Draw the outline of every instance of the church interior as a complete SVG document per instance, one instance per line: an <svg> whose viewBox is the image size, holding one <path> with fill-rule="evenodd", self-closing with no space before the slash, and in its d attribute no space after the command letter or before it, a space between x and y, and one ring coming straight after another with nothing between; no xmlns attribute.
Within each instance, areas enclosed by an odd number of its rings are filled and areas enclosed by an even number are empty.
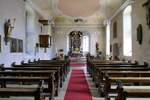
<svg viewBox="0 0 150 100"><path fill-rule="evenodd" d="M150 0L0 0L0 87L0 100L150 100L150 44Z"/></svg>

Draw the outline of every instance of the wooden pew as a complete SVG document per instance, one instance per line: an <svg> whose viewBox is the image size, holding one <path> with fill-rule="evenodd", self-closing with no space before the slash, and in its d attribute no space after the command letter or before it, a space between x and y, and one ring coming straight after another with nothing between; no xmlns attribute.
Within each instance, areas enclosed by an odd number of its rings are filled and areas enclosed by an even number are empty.
<svg viewBox="0 0 150 100"><path fill-rule="evenodd" d="M37 62L35 59L32 63L29 59L28 63L24 63L24 61L21 62L22 65L33 64L39 64L37 65L41 64L45 64L56 65L60 64L59 65L61 64L62 67L63 65L62 69L63 67L64 75L67 76L66 74L69 72L70 66L69 68L70 61L69 56L65 56L64 59L60 59L50 60L42 60L38 59Z"/></svg>
<svg viewBox="0 0 150 100"><path fill-rule="evenodd" d="M22 67L20 67L14 68L16 67L12 68L13 67L10 68L6 67L8 68L1 67L2 72L0 72L0 76L2 74L9 76L7 75L13 75L13 76L17 75L26 76L28 75L33 76L48 76L48 75L53 73L54 75L54 77L55 89L56 87L55 91L55 95L58 96L59 89L60 85L61 81L60 83L59 72L56 70L52 70L48 68L44 67L45 68L37 67L32 67L34 68L30 67L24 67L26 68ZM20 75L19 72L22 72Z"/></svg>
<svg viewBox="0 0 150 100"><path fill-rule="evenodd" d="M147 71L150 70L150 68L148 67L135 67L137 66L131 67L122 67L124 66L120 67L114 67L116 66L112 67L98 67L92 74L93 81L95 82L96 86L98 86L97 83L98 85L97 81L98 83L97 79L98 81L99 79L100 74L99 76L100 73L98 72L105 71L141 71L139 70L143 71Z"/></svg>
<svg viewBox="0 0 150 100"><path fill-rule="evenodd" d="M42 91L40 86L36 87L38 88L30 89L16 88L0 88L0 96L3 97L8 96L6 97L11 96L30 96L34 97L34 100L41 100L40 95L41 91Z"/></svg>
<svg viewBox="0 0 150 100"><path fill-rule="evenodd" d="M133 62L129 61L118 61L106 60L92 59L93 60L87 59L87 67L89 74L91 69L92 71L93 66L96 65L134 65L139 63L136 61Z"/></svg>
<svg viewBox="0 0 150 100"><path fill-rule="evenodd" d="M134 68L138 68L136 69L140 68L138 69L144 69L148 68L148 63L144 62L144 64L143 65L133 64L114 64L100 65L94 65L92 71L93 72L94 72L100 69L121 69Z"/></svg>
<svg viewBox="0 0 150 100"><path fill-rule="evenodd" d="M143 83L141 84L146 83L150 83L150 77L146 76L148 77L111 77L108 75L107 74L105 78L104 91L105 95L105 99L108 100L110 99L109 94L110 93L116 93L117 91L118 95L118 96L116 100L127 100L125 99L119 99L120 97L120 95L125 95L121 93L124 93L120 91L123 91L120 89L118 89L119 87L116 89L112 89L111 86L112 84L118 82L118 81L122 81L124 83L141 83L139 84ZM147 96L147 94L150 94L150 88L149 91L147 91L143 89L143 91L136 91L136 93L134 88L132 90L131 88L129 89L125 88L127 89L125 89L127 93L126 97L136 97L141 96L139 97L143 96ZM143 72L139 74L143 75L146 74ZM139 85L135 87L140 87L140 85ZM147 75L149 73L147 72L146 72ZM150 96L150 95L148 96L149 98ZM134 87L134 85L132 86ZM144 91L146 92L143 92Z"/></svg>
<svg viewBox="0 0 150 100"><path fill-rule="evenodd" d="M30 64L61 64L62 65L63 63L63 69L65 73L67 73L69 72L69 64L70 62L69 57L66 56L65 59L61 60L62 59L52 60L40 60L32 62L27 63ZM65 74L65 75L66 75L67 74Z"/></svg>
<svg viewBox="0 0 150 100"><path fill-rule="evenodd" d="M30 70L26 71L22 70L24 71L18 70L20 71L0 71L0 82L2 82L1 87L6 87L6 81L15 81L13 82L18 81L25 82L23 81L27 82L25 81L32 83L37 82L42 80L47 82L48 84L48 89L44 89L44 91L52 95L48 95L51 97L49 98L54 98L54 93L57 93L57 91L55 92L54 77L54 73L56 72L52 71L54 72L46 71L32 71ZM21 78L18 78L19 77ZM31 77L33 78L30 78Z"/></svg>
<svg viewBox="0 0 150 100"><path fill-rule="evenodd" d="M136 68L140 67L138 68L147 68L148 67L148 63L144 62L145 63L141 65L137 64L139 65L135 64L136 65L132 64L116 64L118 65L114 64L116 65L111 64L107 65L94 65L92 71L93 72L94 72L98 69L101 69L101 67L104 68L104 67L108 67L108 69L111 67L116 67L120 68L124 67L122 68L127 67L125 68L129 67L133 68L132 67Z"/></svg>
<svg viewBox="0 0 150 100"><path fill-rule="evenodd" d="M49 67L49 71L50 69L54 70L52 69L57 69L61 70L59 71L60 73L60 77L61 81L65 81L65 74L66 74L63 66L65 65L61 64L45 64L47 63L43 64L29 64L17 65L14 63L12 63L12 67ZM60 84L61 86L62 88L62 84ZM61 69L59 69L59 68L60 68Z"/></svg>
<svg viewBox="0 0 150 100"><path fill-rule="evenodd" d="M120 70L118 71L114 70L116 71L110 70L106 70L108 71L103 70L99 71L99 75L97 75L97 78L95 79L97 79L95 83L96 83L99 91L102 96L103 94L103 86L105 75L106 72L109 76L114 77L118 77L116 78L121 77L150 77L150 70L148 71L134 70L127 69L129 70L127 71Z"/></svg>
<svg viewBox="0 0 150 100"><path fill-rule="evenodd" d="M119 68L124 67L136 67L143 68L147 68L148 65L145 61L143 65L139 65L136 63L125 63L121 62L123 63L115 63L107 64L109 63L105 64L94 64L90 65L92 66L90 69L90 73L93 78L95 74L95 73L97 70L105 67L109 67L108 69L110 69L110 67L117 67Z"/></svg>
<svg viewBox="0 0 150 100"><path fill-rule="evenodd" d="M1 92L0 96L7 96L5 95L10 96L26 96L35 95L35 92L38 97L40 96L36 93L37 91L39 95L39 88L38 86L38 90L33 88L29 89L31 88L24 88L20 87L22 88L14 87L7 87L7 83L11 84L11 82L16 83L14 84L18 83L19 84L21 82L25 82L29 83L30 82L32 84L36 82L36 83L42 81L40 80L48 82L48 88L41 91L47 92L49 97L49 100L53 100L54 96L54 90L52 84L52 78L50 77L30 77L16 76L18 77L14 76L16 77L10 76L1 76L0 79L1 88L0 89L0 94ZM19 94L21 93L23 93L23 94ZM40 100L39 97L38 100ZM36 96L35 98L37 98ZM20 76L20 73L19 74ZM20 93L19 92L20 90Z"/></svg>
<svg viewBox="0 0 150 100"><path fill-rule="evenodd" d="M46 70L46 69L49 70L58 70L58 74L59 74L57 78L60 79L60 87L62 87L63 83L63 82L65 79L65 74L64 76L65 73L63 69L63 65L59 65L58 63L58 65L48 64L29 64L21 65L17 65L14 63L11 65L15 68L23 68L27 70L27 69L31 68L32 71L32 69L35 70L37 69L38 71L39 69Z"/></svg>
<svg viewBox="0 0 150 100"><path fill-rule="evenodd" d="M150 88L149 87L145 89L141 89L140 86L135 86L137 87L133 88L134 86L131 88L127 87L129 88L124 87L121 81L116 83L118 84L116 89L117 95L115 99L116 100L127 100L127 98L138 98L136 97L140 98L144 98L142 99L146 98L150 98Z"/></svg>

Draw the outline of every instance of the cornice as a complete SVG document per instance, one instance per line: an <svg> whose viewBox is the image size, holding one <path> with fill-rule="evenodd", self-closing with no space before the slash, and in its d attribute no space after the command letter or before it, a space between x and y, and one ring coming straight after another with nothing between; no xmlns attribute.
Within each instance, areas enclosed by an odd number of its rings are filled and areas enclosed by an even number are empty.
<svg viewBox="0 0 150 100"><path fill-rule="evenodd" d="M129 5L133 4L135 0L127 0L119 7L121 8L117 9L117 11L111 16L109 20L111 21L112 20L123 10Z"/></svg>
<svg viewBox="0 0 150 100"><path fill-rule="evenodd" d="M45 19L49 19L49 16L47 14L43 13L43 11L35 4L30 0L25 0L25 3L30 6L37 12Z"/></svg>

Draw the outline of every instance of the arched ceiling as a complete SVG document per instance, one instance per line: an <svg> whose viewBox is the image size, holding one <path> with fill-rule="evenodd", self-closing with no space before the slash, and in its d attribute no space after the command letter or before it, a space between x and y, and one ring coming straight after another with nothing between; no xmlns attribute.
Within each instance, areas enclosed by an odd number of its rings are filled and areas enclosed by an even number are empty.
<svg viewBox="0 0 150 100"><path fill-rule="evenodd" d="M57 10L57 8L63 13L69 16L75 17L79 17L84 16L82 17L91 16L95 13L93 12L99 11L99 14L106 15L106 14L103 13L107 13L110 17L112 14L118 7L119 9L119 7L122 3L126 1L127 0L30 0L41 9L44 13L49 15L50 16L55 16L51 14L54 14L55 12L59 13L55 10ZM55 7L52 6L57 6L56 8ZM53 11L54 13L52 13ZM59 15L61 15L60 13Z"/></svg>
<svg viewBox="0 0 150 100"><path fill-rule="evenodd" d="M97 24L96 20L99 23L103 23L103 22L106 17L108 18L113 15L113 13L127 0L30 0L39 8L40 8L43 13L45 13L46 16L49 16L49 18L53 16L55 20L55 22L60 23L58 22L67 23L74 22L72 21L76 18L79 18L86 19L86 23L93 23L94 21L96 25ZM91 20L95 20L93 21L91 22ZM71 17L71 22L70 20Z"/></svg>
<svg viewBox="0 0 150 100"><path fill-rule="evenodd" d="M95 12L99 10L100 7L99 0L59 0L58 4L58 8L63 14L74 17L85 17L90 16L95 13Z"/></svg>

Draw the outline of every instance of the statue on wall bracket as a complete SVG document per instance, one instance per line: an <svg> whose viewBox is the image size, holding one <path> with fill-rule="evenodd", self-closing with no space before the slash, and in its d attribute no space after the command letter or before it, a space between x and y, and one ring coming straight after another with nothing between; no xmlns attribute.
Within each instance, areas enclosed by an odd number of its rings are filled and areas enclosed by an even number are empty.
<svg viewBox="0 0 150 100"><path fill-rule="evenodd" d="M7 44L7 43L10 39L11 34L13 29L14 29L14 26L13 26L15 22L16 19L14 17L13 21L13 25L11 24L11 20L9 19L5 21L4 26L4 32L5 36L4 39L6 46Z"/></svg>
<svg viewBox="0 0 150 100"><path fill-rule="evenodd" d="M143 36L143 31L142 24L139 24L137 28L137 40L140 45L142 44Z"/></svg>

